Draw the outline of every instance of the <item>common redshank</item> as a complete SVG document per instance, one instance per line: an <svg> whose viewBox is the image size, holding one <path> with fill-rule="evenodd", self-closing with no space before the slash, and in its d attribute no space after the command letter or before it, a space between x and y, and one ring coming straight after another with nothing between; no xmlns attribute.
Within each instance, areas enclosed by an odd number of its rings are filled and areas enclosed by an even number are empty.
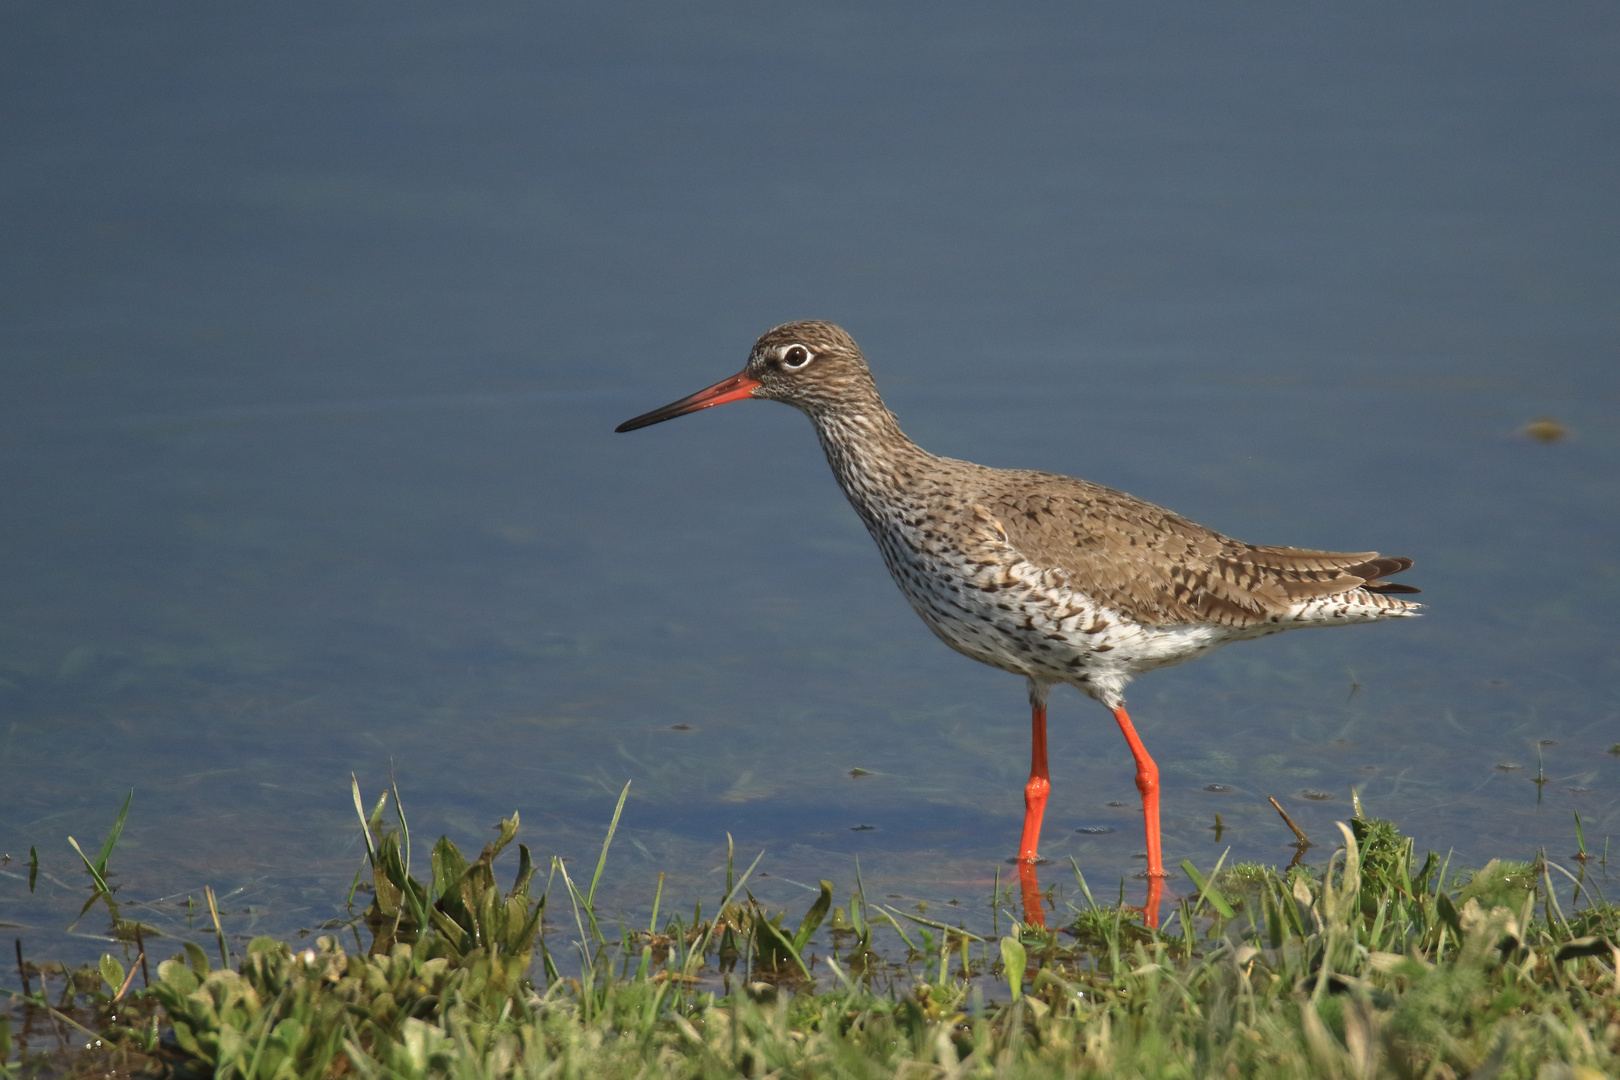
<svg viewBox="0 0 1620 1080"><path fill-rule="evenodd" d="M626 432L717 405L750 398L783 401L808 415L840 486L873 537L896 584L925 623L948 647L979 661L1026 678L1032 714L1032 760L1018 860L1025 870L1026 921L1039 921L1039 902L1029 911L1042 820L1050 789L1046 737L1046 701L1053 686L1065 682L1110 709L1134 757L1143 807L1149 892L1144 918L1156 925L1162 869L1158 770L1127 716L1123 691L1134 675L1193 658L1225 644L1303 627L1338 626L1415 615L1420 605L1398 597L1419 590L1384 579L1413 565L1409 558L1252 545L1224 536L1167 510L1098 484L1051 473L997 469L934 455L913 444L884 405L860 348L844 330L824 321L799 321L775 327L757 340L742 372L708 388L623 423L615 430Z"/></svg>

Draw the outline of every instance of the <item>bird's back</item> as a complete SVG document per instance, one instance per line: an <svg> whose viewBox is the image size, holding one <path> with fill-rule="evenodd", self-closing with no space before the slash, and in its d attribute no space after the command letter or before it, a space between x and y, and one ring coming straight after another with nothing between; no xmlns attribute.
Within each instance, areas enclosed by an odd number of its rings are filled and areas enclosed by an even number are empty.
<svg viewBox="0 0 1620 1080"><path fill-rule="evenodd" d="M1114 700L1136 673L1179 662L1226 643L1307 626L1338 625L1415 614L1419 606L1396 595L1417 590L1382 580L1412 565L1410 559L1245 544L1118 490L1052 473L994 469L922 453L887 471L882 483L845 488L881 549L895 582L937 636L957 650L994 666L1043 680L1070 681L1103 700Z"/></svg>
<svg viewBox="0 0 1620 1080"><path fill-rule="evenodd" d="M1382 580L1413 565L1411 559L1379 556L1377 552L1338 552L1249 544L1226 536L1155 505L1100 485L1056 474L988 469L995 477L984 489L982 505L1006 532L1008 542L1035 566L1061 571L1073 585L1134 622L1148 627L1204 623L1241 630L1316 610L1322 600L1335 599L1389 616L1419 606L1393 597L1418 590Z"/></svg>

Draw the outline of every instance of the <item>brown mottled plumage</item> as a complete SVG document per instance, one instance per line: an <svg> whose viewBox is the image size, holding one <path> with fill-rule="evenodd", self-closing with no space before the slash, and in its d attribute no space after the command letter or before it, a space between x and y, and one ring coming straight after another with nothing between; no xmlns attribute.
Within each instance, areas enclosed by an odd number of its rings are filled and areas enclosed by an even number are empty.
<svg viewBox="0 0 1620 1080"><path fill-rule="evenodd" d="M1100 484L1049 473L995 469L930 454L909 441L882 402L864 358L850 335L831 323L807 320L776 327L758 339L742 372L720 384L620 425L623 432L746 396L790 403L809 416L841 487L873 537L898 587L932 631L954 650L1027 678L1033 711L1034 767L1027 791L1022 861L1033 864L1047 789L1044 728L1045 700L1051 686L1065 682L1112 708L1137 761L1146 818L1150 875L1162 875L1157 826L1157 772L1124 712L1123 689L1135 674L1188 659L1223 644L1305 626L1341 625L1417 614L1418 605L1397 597L1418 590L1383 580L1413 565L1408 558L1249 545Z"/></svg>
<svg viewBox="0 0 1620 1080"><path fill-rule="evenodd" d="M1036 564L1060 569L1097 599L1132 621L1155 626L1203 621L1234 628L1250 628L1291 610L1298 603L1362 589L1370 592L1410 593L1418 590L1378 579L1411 567L1411 559L1379 556L1377 552L1341 553L1284 547L1262 547L1239 542L1139 499L1084 481L1050 474L1008 474L1005 494L986 502L1006 530L1010 543Z"/></svg>

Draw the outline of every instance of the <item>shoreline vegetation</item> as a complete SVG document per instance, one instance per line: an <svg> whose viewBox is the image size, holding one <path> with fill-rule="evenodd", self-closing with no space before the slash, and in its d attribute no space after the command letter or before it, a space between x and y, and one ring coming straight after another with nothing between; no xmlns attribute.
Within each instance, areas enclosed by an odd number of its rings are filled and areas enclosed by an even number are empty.
<svg viewBox="0 0 1620 1080"><path fill-rule="evenodd" d="M423 861L402 814L385 824L386 793L368 814L353 786L368 856L349 899L371 897L350 926L350 948L337 935L295 945L260 936L234 956L214 911L217 951L192 942L161 963L147 952L173 946L120 917L106 873L129 802L96 859L80 850L92 893L136 952L76 971L26 964L20 942L9 1009L0 1011L0 1077L135 1075L175 1077L757 1077L1094 1077L1595 1078L1620 1074L1620 913L1589 879L1584 835L1574 872L1544 857L1457 872L1383 820L1358 817L1339 825L1343 845L1317 867L1216 866L1206 874L1183 864L1198 894L1178 900L1158 931L1143 927L1139 909L1098 902L1075 865L1076 900L992 938L868 901L862 885L840 905L826 880L806 912L770 912L747 891L753 869L728 864L725 894L713 908L669 915L660 878L644 929L594 905L625 799L621 796L591 878L575 880L559 858L540 865L521 842L515 813L473 860L442 837Z"/></svg>

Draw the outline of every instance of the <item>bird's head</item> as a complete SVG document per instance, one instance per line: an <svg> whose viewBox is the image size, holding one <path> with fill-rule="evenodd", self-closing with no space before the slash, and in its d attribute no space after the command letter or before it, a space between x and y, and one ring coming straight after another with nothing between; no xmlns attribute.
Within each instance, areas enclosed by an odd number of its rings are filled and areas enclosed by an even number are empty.
<svg viewBox="0 0 1620 1080"><path fill-rule="evenodd" d="M623 433L723 403L751 398L781 401L812 414L858 396L875 392L869 370L857 344L843 329L829 322L810 320L782 324L758 338L742 371L724 381L621 424L615 430Z"/></svg>

